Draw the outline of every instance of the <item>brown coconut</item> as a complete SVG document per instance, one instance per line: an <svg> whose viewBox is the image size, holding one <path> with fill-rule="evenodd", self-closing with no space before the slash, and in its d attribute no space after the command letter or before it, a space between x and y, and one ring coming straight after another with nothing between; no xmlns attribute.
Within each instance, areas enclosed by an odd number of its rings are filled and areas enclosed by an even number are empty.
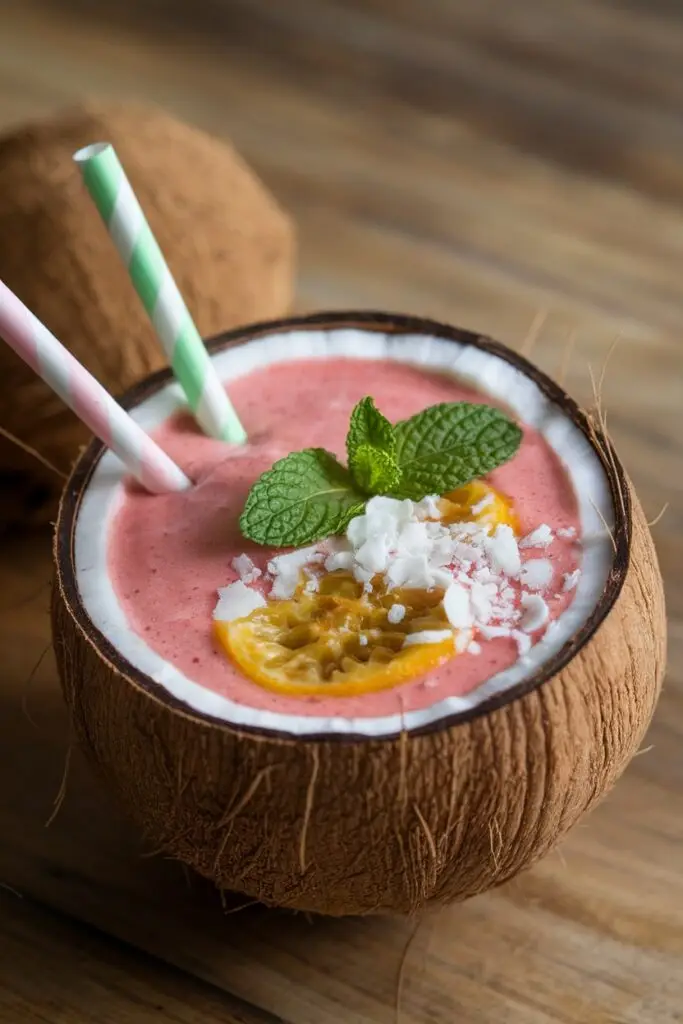
<svg viewBox="0 0 683 1024"><path fill-rule="evenodd" d="M78 462L62 497L55 539L56 579L53 607L55 649L64 691L81 743L110 788L155 847L191 866L223 889L237 890L267 904L334 915L416 911L426 906L462 900L508 880L546 854L613 785L639 747L655 705L665 666L665 621L661 577L644 514L612 446L562 390L526 360L489 340L420 319L350 314L294 320L284 327L354 326L403 333L427 333L482 347L505 357L533 378L590 440L604 468L616 508L615 553L610 577L589 620L552 660L501 699L424 730L381 739L325 736L302 738L236 728L193 712L133 667L94 628L80 602L73 560L74 525L82 495L103 448L93 442ZM155 391L159 375L127 396L130 405ZM218 345L238 344L256 333L248 329L227 335Z"/></svg>
<svg viewBox="0 0 683 1024"><path fill-rule="evenodd" d="M290 307L294 267L294 233L290 220L232 147L153 108L135 105L91 104L20 129L0 139L0 277L103 384L116 395L167 362L125 270L72 161L73 152L96 140L113 142L201 334L207 337L239 324L280 315ZM42 454L59 469L66 471L89 434L64 405L7 346L0 344L0 426ZM59 481L37 461L0 435L0 523L44 521L51 515L50 495L58 493Z"/></svg>

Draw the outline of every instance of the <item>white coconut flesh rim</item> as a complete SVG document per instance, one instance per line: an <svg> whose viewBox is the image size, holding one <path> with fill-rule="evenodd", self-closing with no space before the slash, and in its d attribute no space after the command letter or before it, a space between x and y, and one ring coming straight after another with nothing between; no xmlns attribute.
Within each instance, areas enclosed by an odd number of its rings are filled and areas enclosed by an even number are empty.
<svg viewBox="0 0 683 1024"><path fill-rule="evenodd" d="M486 349L424 334L389 334L358 328L278 330L218 352L212 357L220 378L226 382L265 366L294 360L339 357L392 360L429 371L452 373L458 380L506 404L523 422L537 429L560 459L572 483L578 502L582 544L581 573L572 604L555 620L556 627L535 643L525 658L493 676L464 696L442 698L426 708L377 717L363 718L299 716L252 708L210 691L164 659L130 628L106 570L109 527L122 499L122 482L125 472L119 460L107 450L95 467L78 512L75 533L75 569L81 602L92 623L130 665L154 681L178 701L201 714L240 727L301 736L342 735L385 737L434 727L444 720L471 716L483 703L504 703L506 694L540 671L587 622L601 598L615 557L608 529L614 528L614 509L607 475L591 444L562 408L545 395L537 383L513 364ZM177 384L172 382L141 402L131 414L149 432L186 404Z"/></svg>

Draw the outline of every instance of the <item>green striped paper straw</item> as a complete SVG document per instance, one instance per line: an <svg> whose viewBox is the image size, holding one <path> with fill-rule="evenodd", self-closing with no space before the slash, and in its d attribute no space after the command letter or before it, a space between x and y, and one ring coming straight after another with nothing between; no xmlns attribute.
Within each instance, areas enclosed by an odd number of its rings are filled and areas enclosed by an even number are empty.
<svg viewBox="0 0 683 1024"><path fill-rule="evenodd" d="M218 377L197 329L183 300L113 147L108 143L97 143L85 147L74 154L85 184L129 273L133 284L151 320L189 405L202 430L211 437L239 444L246 442L246 434Z"/></svg>

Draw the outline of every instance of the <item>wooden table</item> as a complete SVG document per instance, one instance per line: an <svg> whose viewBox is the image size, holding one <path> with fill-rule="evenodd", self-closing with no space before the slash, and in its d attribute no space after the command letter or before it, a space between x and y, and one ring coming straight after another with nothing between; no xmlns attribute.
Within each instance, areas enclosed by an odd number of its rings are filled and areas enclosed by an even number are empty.
<svg viewBox="0 0 683 1024"><path fill-rule="evenodd" d="M297 219L301 230L300 308L359 307L392 308L442 317L522 347L539 310L546 311L534 355L583 402L591 402L589 365L598 373L617 335L621 338L606 371L604 398L613 435L652 519L670 503L654 530L667 584L671 639L669 678L645 746L613 793L555 855L501 890L420 921L321 921L219 903L210 889L168 861L144 857L138 838L113 809L72 747L48 644L49 537L9 537L0 553L0 832L0 1021L141 1024L152 1021L314 1024L391 1024L422 1024L672 1024L683 1021L683 368L680 326L683 321L683 16L667 2L461 0L306 0L192 3L192 22L180 22L187 5L153 3L118 5L107 30L84 14L57 14L54 5L0 0L0 124L13 122L89 92L150 98L235 142ZM46 829L64 775L66 798Z"/></svg>

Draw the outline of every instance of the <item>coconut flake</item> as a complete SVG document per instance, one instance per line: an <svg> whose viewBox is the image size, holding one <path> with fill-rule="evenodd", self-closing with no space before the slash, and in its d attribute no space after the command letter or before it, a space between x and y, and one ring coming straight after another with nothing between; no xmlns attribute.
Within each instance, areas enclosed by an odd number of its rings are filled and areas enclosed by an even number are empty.
<svg viewBox="0 0 683 1024"><path fill-rule="evenodd" d="M414 513L418 520L439 520L441 513L439 503L439 496L435 495L428 495L419 502L414 505Z"/></svg>
<svg viewBox="0 0 683 1024"><path fill-rule="evenodd" d="M455 629L471 627L473 618L470 606L470 597L465 587L460 584L452 582L444 594L443 603L444 610L448 620Z"/></svg>
<svg viewBox="0 0 683 1024"><path fill-rule="evenodd" d="M213 613L214 620L223 621L231 621L248 616L255 609L265 607L267 602L260 592L247 586L243 581L239 580L218 590L219 599Z"/></svg>
<svg viewBox="0 0 683 1024"><path fill-rule="evenodd" d="M433 586L446 590L453 581L453 574L447 569L436 568L431 571Z"/></svg>
<svg viewBox="0 0 683 1024"><path fill-rule="evenodd" d="M495 499L492 491L488 491L480 501L470 506L471 511L476 517L488 507L494 504Z"/></svg>
<svg viewBox="0 0 683 1024"><path fill-rule="evenodd" d="M479 624L485 624L489 622L492 616L491 594L487 590L487 586L476 582L472 584L470 595L470 601L474 616L475 621Z"/></svg>
<svg viewBox="0 0 683 1024"><path fill-rule="evenodd" d="M295 550L275 557L269 562L267 567L273 578L271 596L276 599L288 599L293 596L299 583L301 572L306 565L322 563L325 559L324 554L318 550L317 546L313 545Z"/></svg>
<svg viewBox="0 0 683 1024"><path fill-rule="evenodd" d="M348 525L346 533L347 540L353 548L359 547L367 540L367 517L364 515L360 515L351 519Z"/></svg>
<svg viewBox="0 0 683 1024"><path fill-rule="evenodd" d="M396 544L396 551L398 555L403 555L427 553L431 555L434 545L434 537L428 532L426 522L409 522L401 527Z"/></svg>
<svg viewBox="0 0 683 1024"><path fill-rule="evenodd" d="M325 570L328 572L333 572L337 570L351 570L354 564L354 554L350 551L340 551L329 554L324 563Z"/></svg>
<svg viewBox="0 0 683 1024"><path fill-rule="evenodd" d="M581 569L577 569L572 572L563 574L563 581L562 592L568 592L572 590L576 587L581 576Z"/></svg>
<svg viewBox="0 0 683 1024"><path fill-rule="evenodd" d="M389 610L387 616L388 622L394 625L400 623L405 618L406 610L405 606L399 603L395 603Z"/></svg>
<svg viewBox="0 0 683 1024"><path fill-rule="evenodd" d="M485 566L473 572L473 578L476 582L484 584L493 582L497 584L500 580L500 577L493 573L489 567Z"/></svg>
<svg viewBox="0 0 683 1024"><path fill-rule="evenodd" d="M472 629L466 629L464 630L458 630L455 635L454 645L456 653L463 653L467 650L472 639Z"/></svg>
<svg viewBox="0 0 683 1024"><path fill-rule="evenodd" d="M370 587L367 592L371 592L372 588L371 583L374 574L370 571L356 564L353 568L353 574L355 579L359 582L363 583L365 587Z"/></svg>
<svg viewBox="0 0 683 1024"><path fill-rule="evenodd" d="M257 568L249 556L244 553L232 559L232 567L239 577L241 581L247 584L254 582L262 575L262 571Z"/></svg>
<svg viewBox="0 0 683 1024"><path fill-rule="evenodd" d="M403 644L403 648L421 644L434 644L441 643L453 637L453 632L450 630L423 630L405 636Z"/></svg>
<svg viewBox="0 0 683 1024"><path fill-rule="evenodd" d="M550 527L546 524L542 524L520 540L519 545L520 549L533 548L546 548L552 543L553 537L553 533Z"/></svg>
<svg viewBox="0 0 683 1024"><path fill-rule="evenodd" d="M319 552L316 544L279 555L270 560L268 564L268 570L274 577L283 574L288 574L293 571L299 572L306 563L318 563L322 562L324 558L323 554Z"/></svg>
<svg viewBox="0 0 683 1024"><path fill-rule="evenodd" d="M493 536L485 537L484 546L493 564L493 568L511 577L515 577L520 573L521 563L517 542L512 528L507 524L499 524L494 532Z"/></svg>
<svg viewBox="0 0 683 1024"><path fill-rule="evenodd" d="M480 644L476 641L470 641L470 642L467 648L467 653L474 655L479 655L482 649Z"/></svg>
<svg viewBox="0 0 683 1024"><path fill-rule="evenodd" d="M430 589L434 584L434 577L425 555L395 557L389 564L386 574L386 579L389 589L403 586L413 589Z"/></svg>
<svg viewBox="0 0 683 1024"><path fill-rule="evenodd" d="M558 537L568 539L572 539L576 537L576 531L575 527L569 527L567 528L558 528L557 533Z"/></svg>
<svg viewBox="0 0 683 1024"><path fill-rule="evenodd" d="M553 574L553 570L552 563L547 559L528 559L521 568L521 580L524 585L530 589L536 591L545 589L551 582Z"/></svg>
<svg viewBox="0 0 683 1024"><path fill-rule="evenodd" d="M546 624L549 618L549 611L548 606L541 596L537 594L522 593L521 598L521 604L524 609L524 613L521 620L521 628L525 633L530 633L534 632Z"/></svg>
<svg viewBox="0 0 683 1024"><path fill-rule="evenodd" d="M359 565L373 574L384 572L388 566L391 538L386 532L375 535L369 536L356 552L355 557Z"/></svg>
<svg viewBox="0 0 683 1024"><path fill-rule="evenodd" d="M521 659L530 651L532 644L531 638L526 633L516 629L511 632L511 637L517 645L518 655Z"/></svg>
<svg viewBox="0 0 683 1024"><path fill-rule="evenodd" d="M454 557L454 546L451 538L447 531L444 531L444 536L431 536L431 548L429 552L429 559L430 565L440 568L452 564Z"/></svg>

